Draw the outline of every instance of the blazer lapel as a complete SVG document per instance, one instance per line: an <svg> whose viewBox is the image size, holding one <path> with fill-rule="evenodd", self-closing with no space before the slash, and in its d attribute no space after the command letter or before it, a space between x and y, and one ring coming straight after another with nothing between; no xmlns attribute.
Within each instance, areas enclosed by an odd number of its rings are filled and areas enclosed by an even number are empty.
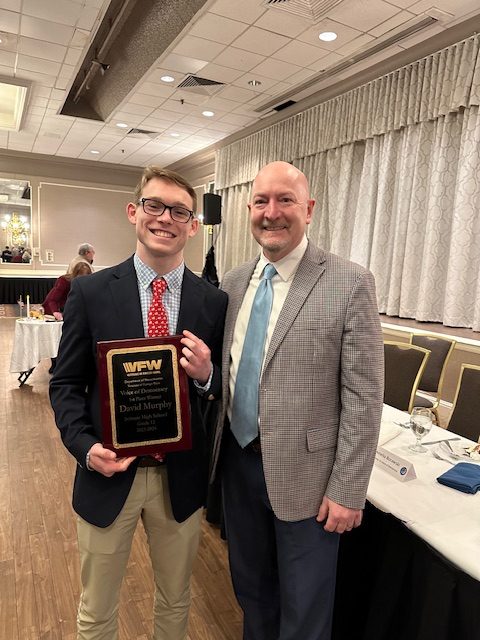
<svg viewBox="0 0 480 640"><path fill-rule="evenodd" d="M264 369L266 368L277 350L305 302L311 291L325 270L325 253L321 250L309 243L306 251L300 263L286 299L279 316L276 324L265 360Z"/></svg>
<svg viewBox="0 0 480 640"><path fill-rule="evenodd" d="M144 337L144 333L143 322L140 303L136 273L133 263L133 258L130 259L118 265L113 272L113 277L109 285L109 289L113 302L113 307L115 311L115 315L112 319L112 323L115 319L126 338ZM99 304L102 304L100 297Z"/></svg>
<svg viewBox="0 0 480 640"><path fill-rule="evenodd" d="M199 314L198 312L202 307L204 303L204 295L201 289L198 285L198 278L187 268L185 268L183 280L179 313L176 330L176 334L181 334L186 327L194 333L197 320Z"/></svg>

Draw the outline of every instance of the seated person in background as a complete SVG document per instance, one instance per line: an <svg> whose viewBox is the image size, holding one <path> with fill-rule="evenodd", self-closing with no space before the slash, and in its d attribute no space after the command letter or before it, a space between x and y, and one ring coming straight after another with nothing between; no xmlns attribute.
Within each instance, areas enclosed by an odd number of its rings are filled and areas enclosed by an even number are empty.
<svg viewBox="0 0 480 640"><path fill-rule="evenodd" d="M23 251L21 247L12 247L12 257L11 262L14 263L21 263L22 261L22 255Z"/></svg>
<svg viewBox="0 0 480 640"><path fill-rule="evenodd" d="M81 243L78 248L78 255L71 261L67 271L67 273L71 273L75 265L82 262L92 266L95 253L94 247L88 243ZM91 266L91 272L93 272L93 268Z"/></svg>
<svg viewBox="0 0 480 640"><path fill-rule="evenodd" d="M22 256L22 262L25 263L30 263L31 261L31 253L29 249L27 248L23 251Z"/></svg>
<svg viewBox="0 0 480 640"><path fill-rule="evenodd" d="M62 312L69 292L72 280L79 276L88 275L92 273L91 267L88 263L81 261L74 266L72 271L60 276L55 283L54 287L50 290L42 304L45 314L54 316L56 320L63 320Z"/></svg>
<svg viewBox="0 0 480 640"><path fill-rule="evenodd" d="M11 262L12 258L12 253L9 247L10 246L5 246L5 248L2 252L1 256L2 260L4 263Z"/></svg>

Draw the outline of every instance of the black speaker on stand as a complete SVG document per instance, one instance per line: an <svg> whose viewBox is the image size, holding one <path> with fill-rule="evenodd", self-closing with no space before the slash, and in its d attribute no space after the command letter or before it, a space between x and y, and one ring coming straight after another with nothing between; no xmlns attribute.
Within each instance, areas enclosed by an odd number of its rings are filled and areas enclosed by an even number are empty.
<svg viewBox="0 0 480 640"><path fill-rule="evenodd" d="M221 196L213 193L204 193L203 198L203 225L216 225L221 223Z"/></svg>

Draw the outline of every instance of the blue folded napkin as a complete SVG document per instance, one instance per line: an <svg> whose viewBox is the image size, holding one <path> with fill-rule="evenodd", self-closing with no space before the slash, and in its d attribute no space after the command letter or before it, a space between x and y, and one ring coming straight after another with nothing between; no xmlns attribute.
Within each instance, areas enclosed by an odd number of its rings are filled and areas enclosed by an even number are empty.
<svg viewBox="0 0 480 640"><path fill-rule="evenodd" d="M466 493L475 494L480 488L480 465L460 462L437 478L437 481L442 484L455 489Z"/></svg>

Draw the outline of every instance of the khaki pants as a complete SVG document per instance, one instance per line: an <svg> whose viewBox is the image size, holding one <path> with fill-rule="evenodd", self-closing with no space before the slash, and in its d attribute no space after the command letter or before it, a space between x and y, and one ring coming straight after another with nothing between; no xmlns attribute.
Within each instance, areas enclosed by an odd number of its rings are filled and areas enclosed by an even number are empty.
<svg viewBox="0 0 480 640"><path fill-rule="evenodd" d="M155 583L154 622L154 640L182 640L186 639L190 598L190 577L199 539L202 510L200 509L184 522L178 524L172 516L168 487L166 467L138 468L130 493L124 507L113 524L106 528L98 528L78 517L77 528L81 569L82 592L78 614L78 640L118 640L118 609L120 588L130 553L131 545L138 519L142 519L147 536Z"/></svg>

